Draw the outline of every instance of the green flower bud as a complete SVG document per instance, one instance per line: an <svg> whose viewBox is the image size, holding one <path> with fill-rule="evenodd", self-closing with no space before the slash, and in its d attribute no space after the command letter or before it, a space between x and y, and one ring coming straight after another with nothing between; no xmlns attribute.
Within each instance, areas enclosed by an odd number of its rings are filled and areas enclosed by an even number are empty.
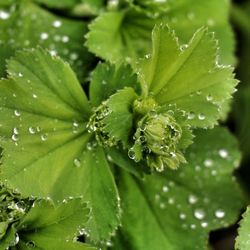
<svg viewBox="0 0 250 250"><path fill-rule="evenodd" d="M166 111L162 113L152 110L141 119L138 123L138 127L135 134L133 138L135 141L133 147L129 151L129 157L137 161L145 159L149 167L157 170L158 171L163 171L166 166L172 169L176 169L180 163L186 163L185 159L178 147L182 136L182 128L180 124L175 120L173 111Z"/></svg>

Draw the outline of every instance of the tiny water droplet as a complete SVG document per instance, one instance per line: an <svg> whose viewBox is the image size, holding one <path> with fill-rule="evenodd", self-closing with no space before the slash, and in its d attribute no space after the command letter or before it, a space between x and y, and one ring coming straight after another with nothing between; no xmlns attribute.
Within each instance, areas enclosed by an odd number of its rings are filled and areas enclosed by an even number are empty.
<svg viewBox="0 0 250 250"><path fill-rule="evenodd" d="M219 152L220 157L225 159L226 158L228 157L228 151L225 149L220 149Z"/></svg>
<svg viewBox="0 0 250 250"><path fill-rule="evenodd" d="M195 195L189 195L188 200L188 201L190 204L194 204L197 203L198 199Z"/></svg>
<svg viewBox="0 0 250 250"><path fill-rule="evenodd" d="M208 94L210 95L206 95L208 96L206 97L207 101L212 101L213 99L212 95Z"/></svg>
<svg viewBox="0 0 250 250"><path fill-rule="evenodd" d="M48 33L43 32L42 34L41 32L40 38L43 40L47 40L49 36Z"/></svg>
<svg viewBox="0 0 250 250"><path fill-rule="evenodd" d="M189 112L188 115L187 119L188 118L190 120L194 119L195 117L195 113L193 112Z"/></svg>
<svg viewBox="0 0 250 250"><path fill-rule="evenodd" d="M76 167L80 167L81 165L81 161L79 159L75 158L74 160L74 164Z"/></svg>
<svg viewBox="0 0 250 250"><path fill-rule="evenodd" d="M215 216L218 218L224 218L225 214L225 212L221 209L219 209L215 211Z"/></svg>
<svg viewBox="0 0 250 250"><path fill-rule="evenodd" d="M206 117L205 116L203 113L201 113L198 115L198 119L201 120L205 120Z"/></svg>
<svg viewBox="0 0 250 250"><path fill-rule="evenodd" d="M181 212L179 216L181 220L187 219L185 218L187 217L186 214L182 213Z"/></svg>
<svg viewBox="0 0 250 250"><path fill-rule="evenodd" d="M204 161L204 165L207 167L209 167L213 166L213 161L211 159L207 159Z"/></svg>
<svg viewBox="0 0 250 250"><path fill-rule="evenodd" d="M14 110L14 115L18 117L22 116L21 115L21 112L17 110Z"/></svg>
<svg viewBox="0 0 250 250"><path fill-rule="evenodd" d="M167 186L163 186L162 189L163 192L165 193L169 191L169 188Z"/></svg>
<svg viewBox="0 0 250 250"><path fill-rule="evenodd" d="M19 138L17 134L13 134L12 137L11 137L14 142L16 142L20 139Z"/></svg>
<svg viewBox="0 0 250 250"><path fill-rule="evenodd" d="M32 96L35 100L38 96L36 94L33 94Z"/></svg>
<svg viewBox="0 0 250 250"><path fill-rule="evenodd" d="M201 222L201 227L205 228L209 225L208 224L207 222Z"/></svg>
<svg viewBox="0 0 250 250"><path fill-rule="evenodd" d="M43 141L47 141L48 139L48 134L44 134L42 135L41 136L41 140Z"/></svg>
<svg viewBox="0 0 250 250"><path fill-rule="evenodd" d="M57 28L61 27L62 23L60 20L55 20L52 25L53 25L53 27Z"/></svg>
<svg viewBox="0 0 250 250"><path fill-rule="evenodd" d="M133 149L129 149L128 154L129 158L133 160L135 159L135 153Z"/></svg>

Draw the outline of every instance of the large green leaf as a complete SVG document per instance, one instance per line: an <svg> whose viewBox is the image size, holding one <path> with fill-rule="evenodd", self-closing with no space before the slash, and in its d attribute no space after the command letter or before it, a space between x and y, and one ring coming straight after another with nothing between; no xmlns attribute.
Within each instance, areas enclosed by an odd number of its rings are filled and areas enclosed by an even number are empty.
<svg viewBox="0 0 250 250"><path fill-rule="evenodd" d="M50 197L56 202L71 196L84 196L84 200L89 202L93 213L92 218L89 222L90 237L94 239L106 238L117 227L119 212L118 196L112 175L101 148L93 146L89 140L91 136L86 130L86 122L90 113L90 107L83 91L73 72L68 64L40 49L30 51L20 52L9 62L8 71L10 75L9 79L0 81L0 107L1 121L0 131L1 139L0 144L4 149L3 164L1 168L1 178L9 186L17 189L25 196Z"/></svg>
<svg viewBox="0 0 250 250"><path fill-rule="evenodd" d="M88 219L89 210L84 203L81 203L81 199L70 199L65 201L56 207L53 204L50 200L40 200L36 201L28 213L16 228L19 239L17 246L18 249L27 249L31 248L48 250L59 249L95 249L85 244L77 243L73 243L74 239L85 225Z"/></svg>
<svg viewBox="0 0 250 250"><path fill-rule="evenodd" d="M250 213L249 206L244 214L243 213L243 218L240 223L240 227L238 230L239 235L238 236L236 239L236 243L235 248L237 250L248 250L250 247Z"/></svg>
<svg viewBox="0 0 250 250"><path fill-rule="evenodd" d="M151 31L155 24L163 22L168 24L176 30L178 35L181 39L181 43L187 43L190 38L195 31L202 26L209 26L211 30L215 32L215 36L219 39L221 62L228 64L233 64L235 60L233 55L234 45L233 35L228 21L230 2L229 0L224 1L210 0L212 1L181 0L179 1L167 1L163 2L151 1L137 1L124 10L109 12L102 14L91 24L87 44L88 48L94 53L102 58L112 61L118 61L131 58L132 60L148 53L150 49L150 39Z"/></svg>
<svg viewBox="0 0 250 250"><path fill-rule="evenodd" d="M228 226L236 220L242 204L242 197L239 188L236 183L232 173L239 163L240 158L240 154L237 148L237 142L227 130L219 128L205 132L197 132L194 144L186 152L188 166L179 169L178 172L169 171L164 174L149 176L143 180L138 180L127 174L122 173L119 180L119 187L123 203L123 210L122 227L117 239L115 240L113 249L148 250L163 250L167 249L176 250L182 249L189 250L198 250L207 249L207 243L209 231Z"/></svg>
<svg viewBox="0 0 250 250"><path fill-rule="evenodd" d="M92 57L82 45L84 41L84 35L87 30L86 23L78 21L71 20L54 15L32 3L26 0L21 0L11 6L8 12L9 16L6 20L0 20L0 35L1 43L5 46L11 46L12 50L17 49L37 47L37 45L49 49L52 55L57 54L69 62L72 66L80 80L83 82L93 61Z"/></svg>
<svg viewBox="0 0 250 250"><path fill-rule="evenodd" d="M222 114L221 107L230 98L235 86L237 82L234 78L231 67L227 67L219 66L216 61L217 51L216 42L211 34L204 28L198 30L185 48L180 47L174 34L166 25L159 25L154 28L152 36L152 54L140 62L139 68L140 76L144 92L149 93L154 96L156 101L160 104L175 104L180 108L189 113L189 121L191 125L199 127L209 126L213 126Z"/></svg>

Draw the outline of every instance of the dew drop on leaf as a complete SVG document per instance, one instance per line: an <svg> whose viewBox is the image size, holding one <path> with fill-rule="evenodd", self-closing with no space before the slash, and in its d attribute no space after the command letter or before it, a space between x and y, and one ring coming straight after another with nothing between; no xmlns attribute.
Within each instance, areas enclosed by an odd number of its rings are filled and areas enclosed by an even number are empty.
<svg viewBox="0 0 250 250"><path fill-rule="evenodd" d="M224 218L225 214L225 212L223 210L219 209L215 211L215 216L218 218Z"/></svg>
<svg viewBox="0 0 250 250"><path fill-rule="evenodd" d="M197 203L198 199L195 195L189 195L188 200L188 201L190 204L194 204Z"/></svg>
<svg viewBox="0 0 250 250"><path fill-rule="evenodd" d="M5 20L9 18L10 17L10 13L7 12L3 10L0 10L0 19Z"/></svg>
<svg viewBox="0 0 250 250"><path fill-rule="evenodd" d="M219 153L220 157L225 159L226 158L228 157L228 151L225 149L220 149L218 153Z"/></svg>
<svg viewBox="0 0 250 250"><path fill-rule="evenodd" d="M47 40L49 36L48 33L43 32L42 34L41 32L40 38L43 40Z"/></svg>
<svg viewBox="0 0 250 250"><path fill-rule="evenodd" d="M169 191L169 189L165 184L162 188L162 191L165 193Z"/></svg>
<svg viewBox="0 0 250 250"><path fill-rule="evenodd" d="M21 115L21 112L17 110L14 110L14 115L18 117L22 116Z"/></svg>
<svg viewBox="0 0 250 250"><path fill-rule="evenodd" d="M41 140L43 141L47 141L48 137L48 134L44 134L42 135L41 136Z"/></svg>
<svg viewBox="0 0 250 250"><path fill-rule="evenodd" d="M185 213L180 213L180 215L179 216L181 220L187 219L185 218L187 217Z"/></svg>
<svg viewBox="0 0 250 250"><path fill-rule="evenodd" d="M32 241L28 241L26 244L27 248L30 249L36 248L35 247L35 243Z"/></svg>
<svg viewBox="0 0 250 250"><path fill-rule="evenodd" d="M198 119L201 120L205 120L206 117L205 116L203 113L201 113L198 115Z"/></svg>
<svg viewBox="0 0 250 250"><path fill-rule="evenodd" d="M53 27L57 28L61 27L62 23L60 20L55 20L52 25L53 25Z"/></svg>
<svg viewBox="0 0 250 250"><path fill-rule="evenodd" d="M203 209L195 209L194 213L194 217L199 220L203 219L205 217L205 213Z"/></svg>
<svg viewBox="0 0 250 250"><path fill-rule="evenodd" d="M204 161L204 165L207 167L209 167L213 166L213 161L211 159L207 159Z"/></svg>
<svg viewBox="0 0 250 250"><path fill-rule="evenodd" d="M81 165L81 161L77 158L74 159L74 164L76 167L80 167Z"/></svg>

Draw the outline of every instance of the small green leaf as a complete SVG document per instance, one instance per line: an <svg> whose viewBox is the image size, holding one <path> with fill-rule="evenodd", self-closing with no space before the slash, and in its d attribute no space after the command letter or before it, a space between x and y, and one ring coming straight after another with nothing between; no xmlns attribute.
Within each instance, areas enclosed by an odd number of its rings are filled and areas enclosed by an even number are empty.
<svg viewBox="0 0 250 250"><path fill-rule="evenodd" d="M236 237L236 242L235 249L238 250L246 250L250 249L250 209L248 206L247 209L243 215L243 219L241 220L239 229L238 230L238 234L239 234L237 238Z"/></svg>
<svg viewBox="0 0 250 250"><path fill-rule="evenodd" d="M237 142L224 128L216 128L209 131L197 133L194 143L186 152L188 166L181 168L176 172L170 171L160 175L147 176L144 180L138 180L127 174L122 173L119 179L119 188L123 202L122 205L123 210L122 225L118 236L115 240L113 249L126 249L163 250L168 249L203 250L207 249L208 235L210 231L223 227L226 227L235 222L242 205L242 197L238 186L231 174L239 163L240 155L237 148Z"/></svg>
<svg viewBox="0 0 250 250"><path fill-rule="evenodd" d="M136 76L132 69L129 65L122 65L118 66L107 63L102 63L97 66L93 73L90 85L90 99L91 103L94 107L98 107L102 102L106 100L118 90L127 87L131 87L135 89L137 93L140 93L139 88L139 84Z"/></svg>
<svg viewBox="0 0 250 250"><path fill-rule="evenodd" d="M95 113L91 117L89 122L87 126L90 130L90 131L95 132L97 141L102 145L109 146L114 146L120 141L127 147L129 138L132 128L133 124L133 115L132 111L133 103L137 96L133 89L134 88L127 87L125 89L119 90L114 94L110 96L107 100L103 102L101 106L96 109Z"/></svg>
<svg viewBox="0 0 250 250"><path fill-rule="evenodd" d="M154 28L152 36L152 55L142 61L139 67L141 81L143 86L148 86L144 89L144 93L151 93L159 104L171 104L175 103L177 107L185 111L189 114L190 125L197 127L213 126L221 116L221 107L231 96L234 91L234 88L237 82L234 78L231 67L220 66L216 64L217 49L216 42L213 37L207 30L203 28L197 31L188 45L183 48L179 46L177 39L174 34L167 26L159 25Z"/></svg>
<svg viewBox="0 0 250 250"><path fill-rule="evenodd" d="M82 203L82 199L77 199L70 199L65 201L56 207L55 207L51 201L47 200L39 200L35 202L28 213L17 227L17 233L19 237L19 241L21 242L21 249L26 249L33 248L50 250L61 247L64 249L72 245L73 249L95 249L83 244L73 244L73 239L78 235L80 230L84 227L88 219L90 209L87 208L86 204Z"/></svg>
<svg viewBox="0 0 250 250"><path fill-rule="evenodd" d="M111 62L118 62L127 60L127 61L132 63L138 58L138 54L142 56L150 47L150 39L151 31L154 25L154 23L142 12L134 11L136 10L132 9L127 11L126 10L118 12L118 11L107 12L102 14L95 19L90 25L90 31L87 35L87 40L86 45L89 49L92 52L98 56Z"/></svg>
<svg viewBox="0 0 250 250"><path fill-rule="evenodd" d="M86 130L86 124L90 114L90 107L87 99L71 68L61 60L40 49L30 51L20 52L9 62L8 71L11 75L10 79L0 81L0 113L2 118L0 127L1 145L4 149L1 170L1 179L6 181L9 186L18 190L25 196L50 197L57 202L71 196L83 196L84 201L89 202L93 213L88 225L90 237L97 241L107 237L117 226L119 222L119 205L117 192L113 177L101 148L95 146L90 140L91 135Z"/></svg>

